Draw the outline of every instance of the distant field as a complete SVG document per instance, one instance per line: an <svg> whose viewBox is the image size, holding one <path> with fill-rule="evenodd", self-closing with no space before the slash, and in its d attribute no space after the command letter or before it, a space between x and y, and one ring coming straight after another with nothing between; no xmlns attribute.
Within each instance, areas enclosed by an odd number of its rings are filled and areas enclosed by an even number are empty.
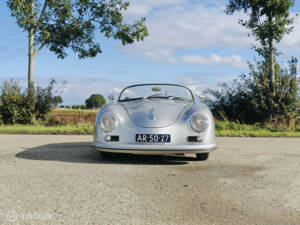
<svg viewBox="0 0 300 225"><path fill-rule="evenodd" d="M98 111L98 109L55 109L51 112L54 113L63 113L61 112L73 114L74 113L97 113Z"/></svg>
<svg viewBox="0 0 300 225"><path fill-rule="evenodd" d="M59 109L56 109L50 113L50 118L48 122L47 123L48 126L59 125L68 125L87 124L94 124L94 121L97 114L98 110L79 110L67 109L63 110Z"/></svg>

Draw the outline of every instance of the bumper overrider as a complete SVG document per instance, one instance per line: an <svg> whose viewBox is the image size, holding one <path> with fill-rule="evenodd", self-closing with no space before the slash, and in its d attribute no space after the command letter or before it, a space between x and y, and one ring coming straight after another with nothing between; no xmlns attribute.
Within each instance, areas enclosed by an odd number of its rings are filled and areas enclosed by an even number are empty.
<svg viewBox="0 0 300 225"><path fill-rule="evenodd" d="M217 145L216 144L198 145L178 145L158 144L160 143L154 144L139 144L141 143L133 144L110 143L104 142L99 142L95 141L90 144L95 148L95 149L101 151L105 152L120 153L141 154L158 155L179 154L190 153L205 153L210 152L216 149Z"/></svg>

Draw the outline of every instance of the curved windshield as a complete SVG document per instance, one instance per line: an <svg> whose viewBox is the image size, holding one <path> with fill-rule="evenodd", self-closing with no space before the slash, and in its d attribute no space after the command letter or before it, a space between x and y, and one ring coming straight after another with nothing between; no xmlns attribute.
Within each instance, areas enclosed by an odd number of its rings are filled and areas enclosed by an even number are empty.
<svg viewBox="0 0 300 225"><path fill-rule="evenodd" d="M145 84L141 85L138 85L130 86L124 89L121 93L119 97L119 101L128 101L142 99L155 99L160 98L174 100L188 101L192 101L194 100L193 96L191 92L188 88L178 85L158 84Z"/></svg>

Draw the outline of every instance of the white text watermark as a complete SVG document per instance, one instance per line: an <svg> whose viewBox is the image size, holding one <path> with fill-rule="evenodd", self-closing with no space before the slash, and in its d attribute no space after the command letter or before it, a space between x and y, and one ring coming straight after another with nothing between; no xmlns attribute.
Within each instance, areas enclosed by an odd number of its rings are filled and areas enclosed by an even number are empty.
<svg viewBox="0 0 300 225"><path fill-rule="evenodd" d="M52 220L53 218L52 214L48 213L38 212L17 212L13 210L7 212L6 217L7 221L11 222L22 221L36 220L43 221Z"/></svg>

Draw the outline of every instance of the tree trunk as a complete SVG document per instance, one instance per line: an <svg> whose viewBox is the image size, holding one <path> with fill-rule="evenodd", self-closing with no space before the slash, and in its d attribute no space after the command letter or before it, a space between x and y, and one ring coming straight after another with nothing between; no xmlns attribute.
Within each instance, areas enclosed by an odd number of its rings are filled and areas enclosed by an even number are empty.
<svg viewBox="0 0 300 225"><path fill-rule="evenodd" d="M269 79L270 85L269 85L272 92L274 93L275 85L275 77L274 60L274 54L273 39L271 38L269 38Z"/></svg>
<svg viewBox="0 0 300 225"><path fill-rule="evenodd" d="M271 27L272 23L272 13L270 13L268 17L269 21L269 24L270 28L268 41L269 47L268 61L269 67L269 86L272 93L274 94L275 90L275 76L274 59L274 41L272 29Z"/></svg>
<svg viewBox="0 0 300 225"><path fill-rule="evenodd" d="M34 8L34 2L35 1L31 0L31 22L28 33L28 41L29 39L28 46L28 93L33 92L34 90L34 60L35 56L34 45L34 32L35 34L34 27L34 12L33 14Z"/></svg>
<svg viewBox="0 0 300 225"><path fill-rule="evenodd" d="M32 92L34 89L34 61L35 57L34 52L34 33L33 28L30 28L29 33L28 57L28 92Z"/></svg>

